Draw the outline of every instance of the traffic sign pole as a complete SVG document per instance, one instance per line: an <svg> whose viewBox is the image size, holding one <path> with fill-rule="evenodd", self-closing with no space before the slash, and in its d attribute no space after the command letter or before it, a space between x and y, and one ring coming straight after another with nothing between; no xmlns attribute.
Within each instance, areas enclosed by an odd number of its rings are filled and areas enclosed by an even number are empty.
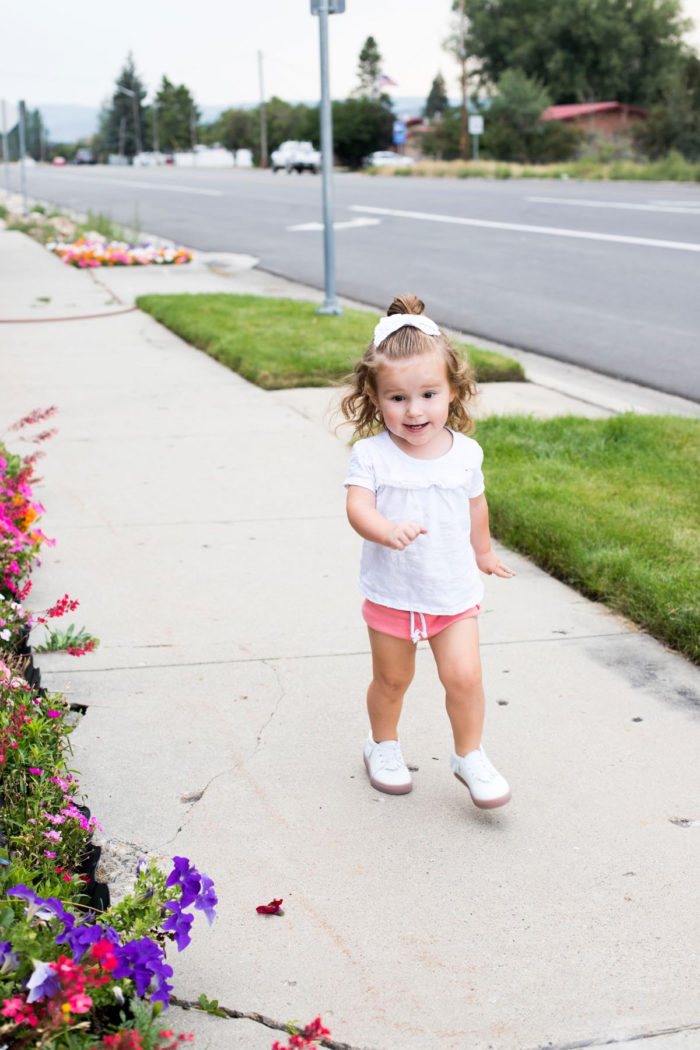
<svg viewBox="0 0 700 1050"><path fill-rule="evenodd" d="M333 210L333 145L331 104L329 84L328 31L329 0L312 0L311 11L319 15L321 86L321 131L324 258L325 298L322 306L316 311L322 314L341 315L343 311L337 299L335 288L335 272ZM337 0L333 10L338 10Z"/></svg>

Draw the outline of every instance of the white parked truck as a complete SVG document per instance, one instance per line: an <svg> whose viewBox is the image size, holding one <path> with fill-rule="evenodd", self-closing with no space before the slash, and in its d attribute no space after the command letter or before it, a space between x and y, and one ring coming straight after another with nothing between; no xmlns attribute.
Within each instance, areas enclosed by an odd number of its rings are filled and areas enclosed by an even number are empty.
<svg viewBox="0 0 700 1050"><path fill-rule="evenodd" d="M290 140L282 143L279 148L273 151L270 158L270 163L273 173L284 169L288 174L294 171L301 173L305 171L309 171L315 174L321 169L321 153L314 149L311 142L297 141Z"/></svg>

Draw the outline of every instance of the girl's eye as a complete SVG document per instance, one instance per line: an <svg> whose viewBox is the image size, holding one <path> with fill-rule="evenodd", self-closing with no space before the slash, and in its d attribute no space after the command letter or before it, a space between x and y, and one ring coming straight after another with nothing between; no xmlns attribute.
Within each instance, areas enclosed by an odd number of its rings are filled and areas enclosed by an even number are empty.
<svg viewBox="0 0 700 1050"><path fill-rule="evenodd" d="M400 402L404 400L404 397L401 395L392 395L390 399L391 400L396 402Z"/></svg>
<svg viewBox="0 0 700 1050"><path fill-rule="evenodd" d="M429 391L430 392L426 392L424 396L427 398L431 398L435 396L435 392Z"/></svg>

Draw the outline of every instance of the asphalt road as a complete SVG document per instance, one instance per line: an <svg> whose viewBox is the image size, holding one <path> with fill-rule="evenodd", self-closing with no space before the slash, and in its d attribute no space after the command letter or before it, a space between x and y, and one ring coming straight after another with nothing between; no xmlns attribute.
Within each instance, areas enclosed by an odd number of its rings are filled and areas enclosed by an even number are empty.
<svg viewBox="0 0 700 1050"><path fill-rule="evenodd" d="M345 174L334 176L337 293L385 308L397 291L416 291L439 322L472 334L544 354L700 401L700 186L689 184L527 180L509 181L385 178ZM89 209L201 250L251 253L259 258L262 268L323 288L320 177L240 170L69 168L34 168L27 171L28 194L82 211Z"/></svg>

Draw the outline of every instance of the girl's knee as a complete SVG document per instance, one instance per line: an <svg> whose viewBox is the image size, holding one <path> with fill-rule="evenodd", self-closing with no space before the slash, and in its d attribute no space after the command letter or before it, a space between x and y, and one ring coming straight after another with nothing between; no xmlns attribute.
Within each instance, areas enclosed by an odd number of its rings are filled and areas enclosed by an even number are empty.
<svg viewBox="0 0 700 1050"><path fill-rule="evenodd" d="M404 695L411 683L413 675L405 674L400 672L375 670L373 680L373 684L383 693L399 699Z"/></svg>
<svg viewBox="0 0 700 1050"><path fill-rule="evenodd" d="M463 691L471 691L478 688L482 688L482 672L479 664L464 663L452 665L448 668L442 668L439 675L442 685L448 693Z"/></svg>

